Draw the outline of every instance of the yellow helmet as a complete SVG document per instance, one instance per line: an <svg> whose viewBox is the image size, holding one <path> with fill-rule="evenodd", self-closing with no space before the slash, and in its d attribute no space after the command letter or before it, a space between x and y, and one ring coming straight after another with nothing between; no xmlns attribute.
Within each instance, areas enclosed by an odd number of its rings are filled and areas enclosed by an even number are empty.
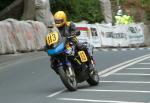
<svg viewBox="0 0 150 103"><path fill-rule="evenodd" d="M62 27L65 23L66 25L67 19L67 17L64 11L59 11L54 14L54 19L57 27Z"/></svg>

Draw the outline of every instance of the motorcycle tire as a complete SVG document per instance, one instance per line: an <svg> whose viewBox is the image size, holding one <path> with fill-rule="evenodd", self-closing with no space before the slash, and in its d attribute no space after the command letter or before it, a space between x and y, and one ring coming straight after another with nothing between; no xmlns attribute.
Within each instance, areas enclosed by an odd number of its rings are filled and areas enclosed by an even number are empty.
<svg viewBox="0 0 150 103"><path fill-rule="evenodd" d="M99 76L96 70L94 70L92 74L91 72L89 75L89 78L87 80L88 84L92 85L90 86L95 86L99 84Z"/></svg>
<svg viewBox="0 0 150 103"><path fill-rule="evenodd" d="M77 82L75 76L73 77L69 77L67 71L62 68L64 67L59 67L58 72L59 75L62 81L66 88L70 91L76 91L77 89ZM74 73L73 69L72 72Z"/></svg>

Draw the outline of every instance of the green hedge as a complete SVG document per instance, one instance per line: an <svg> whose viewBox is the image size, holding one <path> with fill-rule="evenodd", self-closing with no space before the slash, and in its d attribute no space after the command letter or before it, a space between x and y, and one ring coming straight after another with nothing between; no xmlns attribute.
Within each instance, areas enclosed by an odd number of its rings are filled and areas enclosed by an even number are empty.
<svg viewBox="0 0 150 103"><path fill-rule="evenodd" d="M146 18L150 23L150 0L141 0L142 4L143 8L144 7L146 14Z"/></svg>
<svg viewBox="0 0 150 103"><path fill-rule="evenodd" d="M68 19L76 22L80 21L85 20L89 21L90 23L101 22L103 20L102 11L100 9L100 4L99 0L50 0L51 8L52 13L54 14L56 11L61 10L65 11L67 13L68 17ZM14 1L15 0L0 0L0 11L6 7Z"/></svg>
<svg viewBox="0 0 150 103"><path fill-rule="evenodd" d="M133 7L130 8L136 12L137 12L137 9L136 8L142 9L142 11L144 11L144 15L142 15L143 17L142 19L139 20L144 21L146 20L146 22L148 21L148 22L150 22L150 0L137 0L137 3L141 3L136 5L136 2L134 2L132 4ZM130 0L120 0L120 2L123 5L125 3L129 2ZM138 19L141 15L139 14L139 17L137 17L137 15L135 15L135 19L137 19L137 21L139 21ZM132 1L132 0L131 0ZM131 5L131 4L130 5ZM135 10L134 10L135 9Z"/></svg>
<svg viewBox="0 0 150 103"><path fill-rule="evenodd" d="M51 6L51 10L53 14L57 11L60 10L62 10L66 12L68 16L68 19L74 21L78 22L79 21L85 20L89 21L89 23L101 22L103 20L102 11L100 9L100 4L99 0L50 0Z"/></svg>
<svg viewBox="0 0 150 103"><path fill-rule="evenodd" d="M2 10L14 1L15 0L0 0L0 12Z"/></svg>

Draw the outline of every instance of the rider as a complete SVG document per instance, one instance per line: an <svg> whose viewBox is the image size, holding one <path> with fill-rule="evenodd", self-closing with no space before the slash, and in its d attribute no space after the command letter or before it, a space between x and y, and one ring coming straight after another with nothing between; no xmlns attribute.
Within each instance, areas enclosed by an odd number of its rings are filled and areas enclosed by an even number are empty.
<svg viewBox="0 0 150 103"><path fill-rule="evenodd" d="M58 29L62 37L75 36L75 37L81 35L80 34L80 31L78 30L73 22L67 22L67 17L64 11L59 11L54 14L54 18L56 26ZM93 53L89 52L88 48L84 45L81 44L81 42L80 44L76 38L74 38L73 41L75 44L77 48L81 49L81 48L85 50L87 55L88 55L88 56L91 62L92 59L93 60L92 54ZM68 55L68 59L72 60L71 61L77 62L79 61L75 58L76 57L72 55ZM54 63L53 62L53 61L51 57L51 61L52 63L50 64L56 64ZM55 65L51 65L53 69L54 66Z"/></svg>

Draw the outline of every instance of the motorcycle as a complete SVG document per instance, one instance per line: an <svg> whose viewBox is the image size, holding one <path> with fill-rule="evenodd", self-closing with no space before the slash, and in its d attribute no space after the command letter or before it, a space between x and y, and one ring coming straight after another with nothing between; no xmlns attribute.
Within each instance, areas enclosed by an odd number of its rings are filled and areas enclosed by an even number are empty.
<svg viewBox="0 0 150 103"><path fill-rule="evenodd" d="M76 49L76 48L72 41L71 40L75 37L73 36L67 37L67 39L64 43L63 39L62 41L58 43L59 37L58 33L56 32L50 32L49 35L50 36L46 38L49 39L45 41L49 44L50 44L50 48L47 50L47 54L51 56L52 57L55 64L54 71L59 75L61 80L65 86L69 91L73 91L77 90L77 84L82 82L87 81L91 86L98 85L99 81L99 76L97 71L95 67L94 61L93 60L89 60L88 55L87 57L86 51L83 50L81 46L81 49ZM68 59L68 54L75 56L76 62L76 63ZM90 69L88 65L92 65L90 67ZM86 45L86 43L83 44ZM51 65L53 65L52 63Z"/></svg>

